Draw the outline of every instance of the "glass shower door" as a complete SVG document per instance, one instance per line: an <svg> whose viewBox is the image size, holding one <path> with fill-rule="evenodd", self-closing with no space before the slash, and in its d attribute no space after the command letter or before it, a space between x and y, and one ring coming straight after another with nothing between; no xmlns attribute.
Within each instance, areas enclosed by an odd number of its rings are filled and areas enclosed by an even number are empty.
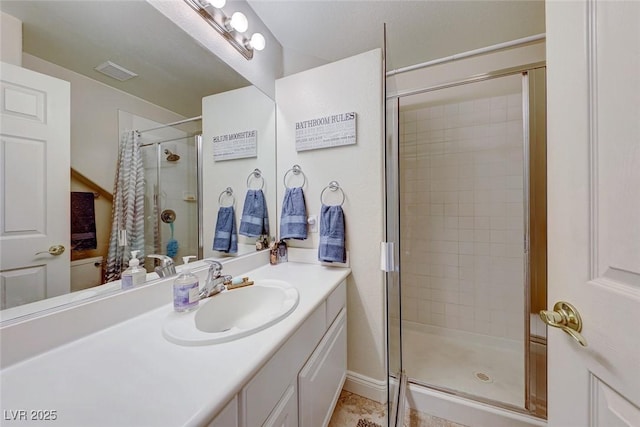
<svg viewBox="0 0 640 427"><path fill-rule="evenodd" d="M386 132L385 155L386 181L386 241L382 250L385 257L387 304L387 316L388 392L388 427L403 426L404 404L404 397L406 389L406 378L402 366L402 338L400 272L395 261L399 259L399 228L390 225L398 223L400 215L399 207L398 166L398 98L387 100L386 107Z"/></svg>
<svg viewBox="0 0 640 427"><path fill-rule="evenodd" d="M467 79L401 92L388 100L386 107L387 240L395 243L396 269L387 275L389 399L390 413L396 410L399 372L404 372L417 393L425 389L474 400L500 408L546 418L546 331L537 314L546 301L546 82L544 64L540 63L474 76ZM396 426L392 416L389 425Z"/></svg>

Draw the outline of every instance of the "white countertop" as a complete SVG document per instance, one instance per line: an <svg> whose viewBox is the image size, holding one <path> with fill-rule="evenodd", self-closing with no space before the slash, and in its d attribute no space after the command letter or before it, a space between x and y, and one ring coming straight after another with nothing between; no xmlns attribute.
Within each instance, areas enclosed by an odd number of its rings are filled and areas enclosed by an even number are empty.
<svg viewBox="0 0 640 427"><path fill-rule="evenodd" d="M171 343L162 336L162 322L173 310L169 294L165 305L8 367L0 372L1 426L39 425L124 427L201 425L211 420L293 333L313 311L350 273L350 269L289 262L274 266L267 265L243 274L254 280L275 279L287 281L299 289L300 299L297 308L287 317L278 323L252 335L231 342L195 347L182 346ZM30 410L56 411L56 421L30 420ZM20 410L26 410L27 421L9 420Z"/></svg>

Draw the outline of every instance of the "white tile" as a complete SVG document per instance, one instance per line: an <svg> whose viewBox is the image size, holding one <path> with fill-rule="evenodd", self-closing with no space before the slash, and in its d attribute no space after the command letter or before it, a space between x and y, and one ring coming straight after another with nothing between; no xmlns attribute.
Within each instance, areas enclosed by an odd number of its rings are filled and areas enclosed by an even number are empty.
<svg viewBox="0 0 640 427"><path fill-rule="evenodd" d="M505 96L498 96L490 98L491 108L492 109L503 109L507 107L507 97Z"/></svg>
<svg viewBox="0 0 640 427"><path fill-rule="evenodd" d="M456 229L458 228L459 218L458 216L453 216L447 213L447 206L451 206L447 204L446 206L445 204L445 219L444 217L445 223L445 228L450 229ZM457 215L457 205L455 205L456 207L456 215Z"/></svg>
<svg viewBox="0 0 640 427"><path fill-rule="evenodd" d="M457 219L458 211L458 205L456 202L455 204L451 203L448 203L444 205L444 215L447 216L456 216ZM446 222L445 221L445 226L446 226ZM447 228L451 228L449 227L447 227Z"/></svg>
<svg viewBox="0 0 640 427"><path fill-rule="evenodd" d="M476 259L474 255L464 255L462 254L458 256L459 262L459 267L473 267L475 264L475 259Z"/></svg>
<svg viewBox="0 0 640 427"><path fill-rule="evenodd" d="M474 230L472 229L460 229L459 232L459 241L462 242L473 242L474 240Z"/></svg>
<svg viewBox="0 0 640 427"><path fill-rule="evenodd" d="M458 304L459 302L459 292L455 291L445 291L445 302L447 303L454 304Z"/></svg>
<svg viewBox="0 0 640 427"><path fill-rule="evenodd" d="M457 116L459 112L459 108L458 104L448 104L444 106L444 115L447 116Z"/></svg>
<svg viewBox="0 0 640 427"><path fill-rule="evenodd" d="M445 318L444 315L438 314L432 314L431 319L431 324L433 324L435 326L442 326L440 327L446 326L445 322Z"/></svg>
<svg viewBox="0 0 640 427"><path fill-rule="evenodd" d="M460 242L459 245L459 253L462 255L473 255L474 253L474 243L470 242Z"/></svg>
<svg viewBox="0 0 640 427"><path fill-rule="evenodd" d="M507 109L505 108L499 108L491 110L491 123L499 123L506 122L507 120Z"/></svg>
<svg viewBox="0 0 640 427"><path fill-rule="evenodd" d="M474 232L474 242L479 242L483 243L492 241L491 240L491 231L489 230L475 229Z"/></svg>
<svg viewBox="0 0 640 427"><path fill-rule="evenodd" d="M479 217L468 216L464 216L466 217L458 217L458 227L462 229L467 228L465 229L470 229L475 227L474 224L474 220ZM483 228L481 227L476 227L479 228ZM480 217L483 218L485 217Z"/></svg>
<svg viewBox="0 0 640 427"><path fill-rule="evenodd" d="M459 317L455 316L449 316L445 315L445 327L453 329L458 329L459 327Z"/></svg>
<svg viewBox="0 0 640 427"><path fill-rule="evenodd" d="M486 242L476 242L474 245L474 255L490 255L490 243Z"/></svg>
<svg viewBox="0 0 640 427"><path fill-rule="evenodd" d="M444 204L438 203L431 203L429 206L429 215L436 216L443 216L444 214Z"/></svg>
<svg viewBox="0 0 640 427"><path fill-rule="evenodd" d="M514 93L516 94L511 94L507 96L507 105L508 107L522 105L522 94L520 93Z"/></svg>
<svg viewBox="0 0 640 427"><path fill-rule="evenodd" d="M431 303L430 301L430 309L432 313L441 314L445 314L445 303L441 302L432 301Z"/></svg>
<svg viewBox="0 0 640 427"><path fill-rule="evenodd" d="M446 265L444 266L443 267L444 273L444 277L448 279L456 279L456 281L459 277L459 267L455 266L450 266ZM457 283L456 286L458 286Z"/></svg>
<svg viewBox="0 0 640 427"><path fill-rule="evenodd" d="M470 203L459 203L458 210L459 217L460 216L473 216L474 214L474 204Z"/></svg>
<svg viewBox="0 0 640 427"><path fill-rule="evenodd" d="M523 118L522 111L522 105L517 105L519 106L509 106L507 110L507 120L510 121L517 121L521 124L519 125L522 126L521 122ZM522 127L520 127L521 132L522 131Z"/></svg>

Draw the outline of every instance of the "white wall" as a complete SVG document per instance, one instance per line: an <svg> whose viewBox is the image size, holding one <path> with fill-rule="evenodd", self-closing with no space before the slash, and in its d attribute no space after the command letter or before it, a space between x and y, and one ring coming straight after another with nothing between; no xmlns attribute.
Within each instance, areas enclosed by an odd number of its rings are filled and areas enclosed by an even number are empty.
<svg viewBox="0 0 640 427"><path fill-rule="evenodd" d="M184 117L131 95L31 55L23 53L23 67L71 82L71 167L110 192L113 188L119 141L118 110L123 110L162 123L166 123L183 119Z"/></svg>
<svg viewBox="0 0 640 427"><path fill-rule="evenodd" d="M212 249L214 232L219 206L219 196L228 187L233 188L235 201L236 227L240 228L240 221L246 193L248 176L257 168L261 170L264 181L263 192L266 200L271 235L275 235L277 214L276 207L276 144L275 123L276 117L274 101L254 86L250 86L203 98L203 209L204 257L218 257L226 255ZM212 139L216 136L257 129L257 157L218 161L214 161ZM255 238L238 235L239 255L247 251L255 251ZM262 180L251 178L248 182L252 189L260 188ZM223 204L228 207L228 198L222 197Z"/></svg>
<svg viewBox="0 0 640 427"><path fill-rule="evenodd" d="M22 65L22 21L10 15L0 11L0 61L20 66Z"/></svg>
<svg viewBox="0 0 640 427"><path fill-rule="evenodd" d="M348 280L348 370L382 382L385 378L384 276L379 267L379 249L383 236L383 115L381 51L377 49L369 52L276 80L278 185L278 215L281 211L283 191L282 180L285 173L295 164L299 164L307 177L307 184L304 188L308 213L318 215L321 207L320 196L322 190L332 180L338 181L346 195L344 206L346 229L346 244L350 257L352 273ZM295 150L295 122L350 111L357 112L357 143L353 145L300 152ZM318 234L311 234L306 241L289 240L291 247L318 248Z"/></svg>

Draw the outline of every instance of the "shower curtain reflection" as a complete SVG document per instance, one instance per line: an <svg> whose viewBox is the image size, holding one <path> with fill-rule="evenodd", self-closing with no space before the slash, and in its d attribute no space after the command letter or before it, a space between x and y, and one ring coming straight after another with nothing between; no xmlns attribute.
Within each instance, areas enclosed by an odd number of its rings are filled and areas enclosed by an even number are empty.
<svg viewBox="0 0 640 427"><path fill-rule="evenodd" d="M140 258L144 258L144 202L145 180L141 150L140 135L135 131L127 131L122 134L119 150L113 196L112 222L106 266L105 280L108 282L120 279L120 274L126 267L130 258L130 251L138 251Z"/></svg>

